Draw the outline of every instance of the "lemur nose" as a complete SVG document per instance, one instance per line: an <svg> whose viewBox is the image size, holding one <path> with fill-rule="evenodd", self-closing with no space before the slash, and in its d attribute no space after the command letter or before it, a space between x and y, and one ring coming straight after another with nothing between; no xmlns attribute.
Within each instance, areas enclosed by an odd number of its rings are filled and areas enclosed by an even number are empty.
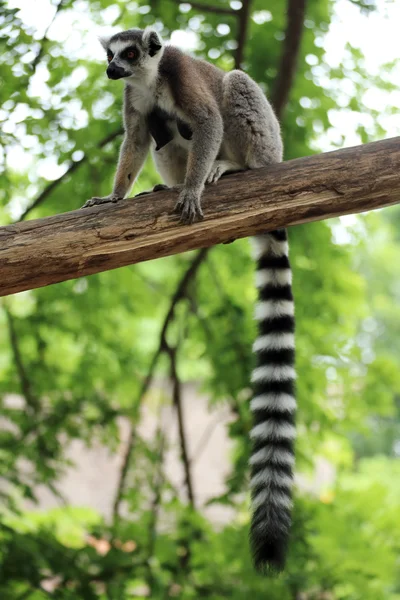
<svg viewBox="0 0 400 600"><path fill-rule="evenodd" d="M123 68L119 67L116 65L111 63L108 67L106 72L108 77L109 78L115 80L121 78L125 76L125 72Z"/></svg>

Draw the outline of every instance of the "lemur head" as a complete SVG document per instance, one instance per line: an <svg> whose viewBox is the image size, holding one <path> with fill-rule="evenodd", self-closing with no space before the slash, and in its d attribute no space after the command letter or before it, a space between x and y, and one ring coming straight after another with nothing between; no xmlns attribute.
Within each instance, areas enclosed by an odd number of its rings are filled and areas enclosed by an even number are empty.
<svg viewBox="0 0 400 600"><path fill-rule="evenodd" d="M129 80L148 79L148 76L155 73L163 51L163 46L161 38L155 30L148 28L144 30L136 29L132 29L118 33L109 38L100 38L100 41L107 53L108 67L106 72L108 77L115 80L122 78Z"/></svg>

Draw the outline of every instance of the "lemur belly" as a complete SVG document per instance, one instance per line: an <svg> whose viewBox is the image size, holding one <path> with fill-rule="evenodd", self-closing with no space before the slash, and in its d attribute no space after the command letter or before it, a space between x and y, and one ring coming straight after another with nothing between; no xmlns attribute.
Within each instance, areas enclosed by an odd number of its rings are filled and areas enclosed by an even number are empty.
<svg viewBox="0 0 400 600"><path fill-rule="evenodd" d="M173 141L178 146L188 151L191 146L192 131L189 125L179 118L166 112L156 105L147 115L147 122L150 133L156 144L155 150L158 151L168 144Z"/></svg>
<svg viewBox="0 0 400 600"><path fill-rule="evenodd" d="M169 186L173 186L184 182L186 171L188 153L191 143L192 132L188 124L169 114L159 107L155 107L149 114L147 118L150 133L153 138L152 149L152 154L156 167L164 182Z"/></svg>

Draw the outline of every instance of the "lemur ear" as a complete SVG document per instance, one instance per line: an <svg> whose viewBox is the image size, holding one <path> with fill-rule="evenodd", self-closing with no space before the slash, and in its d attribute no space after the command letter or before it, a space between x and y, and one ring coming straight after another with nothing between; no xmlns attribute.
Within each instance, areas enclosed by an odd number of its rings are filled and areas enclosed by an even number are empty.
<svg viewBox="0 0 400 600"><path fill-rule="evenodd" d="M100 43L105 50L107 50L111 38L107 36L99 36L98 39Z"/></svg>
<svg viewBox="0 0 400 600"><path fill-rule="evenodd" d="M161 49L163 45L162 41L158 33L154 29L146 28L143 35L143 41L147 44L148 48L148 52L151 57L155 56Z"/></svg>

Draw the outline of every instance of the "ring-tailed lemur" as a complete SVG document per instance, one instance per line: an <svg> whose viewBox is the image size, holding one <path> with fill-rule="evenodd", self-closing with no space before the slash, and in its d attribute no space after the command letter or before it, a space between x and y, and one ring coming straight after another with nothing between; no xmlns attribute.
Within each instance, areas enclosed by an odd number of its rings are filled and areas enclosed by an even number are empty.
<svg viewBox="0 0 400 600"><path fill-rule="evenodd" d="M180 193L176 208L184 222L190 223L203 216L200 202L205 183L215 183L225 172L259 168L282 160L282 146L279 124L269 103L256 83L243 72L236 70L227 73L204 61L192 58L170 45L164 46L156 31L132 29L101 40L108 58L107 76L112 79L125 78L124 112L125 137L121 149L113 191L108 197L87 200L85 207L106 202L116 202L124 197L136 178L151 147L157 169L167 186L180 186ZM286 230L279 230L254 237L257 264L256 281L260 299L255 309L260 333L253 347L258 361L252 376L255 394L250 403L255 425L250 433L253 445L250 461L253 516L250 535L255 565L260 570L283 568L291 520L291 497L294 457L293 445L295 436L294 419L296 404L294 394L294 311Z"/></svg>

